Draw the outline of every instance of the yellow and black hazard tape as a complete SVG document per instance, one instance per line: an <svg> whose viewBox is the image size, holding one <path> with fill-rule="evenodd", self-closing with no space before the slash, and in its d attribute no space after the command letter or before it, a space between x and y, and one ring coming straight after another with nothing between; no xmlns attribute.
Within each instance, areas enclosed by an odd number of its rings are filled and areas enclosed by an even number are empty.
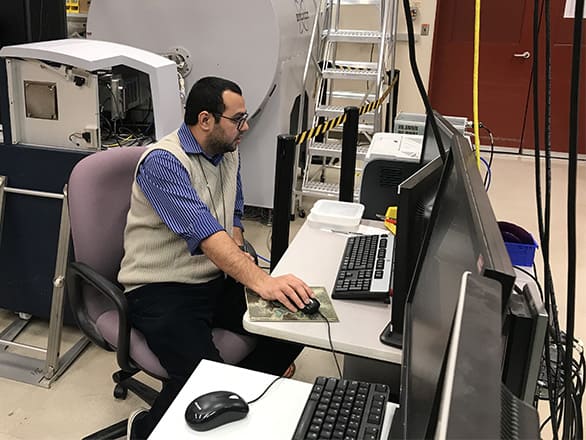
<svg viewBox="0 0 586 440"><path fill-rule="evenodd" d="M295 140L295 144L300 144L308 140L325 133L343 123L346 121L346 113L333 119L327 120L322 123L296 135ZM398 77L396 76L381 96L375 101L364 105L359 108L359 115L362 115L371 111L380 106L393 89L396 84Z"/></svg>
<svg viewBox="0 0 586 440"><path fill-rule="evenodd" d="M341 70L356 71L371 71L374 73L376 72L367 67L361 67L345 65L339 65L333 64L333 68Z"/></svg>

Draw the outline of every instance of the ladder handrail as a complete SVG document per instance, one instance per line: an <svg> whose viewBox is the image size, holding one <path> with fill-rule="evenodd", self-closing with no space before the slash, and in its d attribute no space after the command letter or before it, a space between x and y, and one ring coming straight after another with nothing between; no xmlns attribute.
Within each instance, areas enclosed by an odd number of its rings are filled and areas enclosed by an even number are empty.
<svg viewBox="0 0 586 440"><path fill-rule="evenodd" d="M382 85L384 79L383 74L383 68L384 58L387 41L387 29L388 25L390 8L387 0L381 0L381 5L383 16L381 34L381 41L379 45L378 63L377 70L377 84L375 94L376 99L377 101L380 97ZM375 109L374 132L380 131L381 127L380 107Z"/></svg>
<svg viewBox="0 0 586 440"><path fill-rule="evenodd" d="M300 127L305 109L304 105L308 100L313 103L308 109L308 121L313 121L312 128L324 119L328 119L339 112L338 107L350 105L343 101L347 98L334 95L338 89L353 90L351 100L360 103L359 107L372 102L379 104L368 113L360 116L359 128L361 135L370 140L371 134L382 130L384 109L379 102L387 82L387 68L394 78L396 43L398 0L357 1L333 0L313 0L314 4L319 3L314 20L311 38L303 73L303 90L313 90L313 94L308 97L302 95L299 115ZM298 193L300 205L302 194L313 194L322 197L330 197L339 192L325 181L324 169L336 166L328 158L340 158L341 152L335 141L336 135L331 136L333 127L329 126L320 136L324 139L311 138L307 141L305 164L300 171L303 175L301 189ZM376 7L378 16L378 29L371 29L376 33L370 33L366 30L352 33L352 25L347 32L341 22L347 13L351 14L356 10L351 7L363 4ZM349 59L345 62L342 58L346 51L338 52L338 48L345 48L340 45L354 43L379 45L374 57L371 51L370 62ZM311 169L312 159L322 156L322 161L320 182L315 181ZM363 85L359 88L346 87L346 80L361 80ZM361 161L365 153L363 147L360 153ZM397 98L388 98L390 103Z"/></svg>

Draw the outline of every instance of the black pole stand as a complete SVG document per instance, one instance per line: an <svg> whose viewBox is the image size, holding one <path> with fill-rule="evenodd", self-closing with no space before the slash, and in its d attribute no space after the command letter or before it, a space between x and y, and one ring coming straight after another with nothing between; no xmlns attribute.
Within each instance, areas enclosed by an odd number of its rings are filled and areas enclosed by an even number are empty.
<svg viewBox="0 0 586 440"><path fill-rule="evenodd" d="M277 145L275 173L275 180L273 210L273 219L271 245L270 271L271 273L288 247L290 214L295 158L295 136L289 135L279 135Z"/></svg>
<svg viewBox="0 0 586 440"><path fill-rule="evenodd" d="M356 166L356 155L358 136L359 108L350 106L345 108L346 121L344 122L342 143L341 162L339 196L339 201L354 202L354 186Z"/></svg>

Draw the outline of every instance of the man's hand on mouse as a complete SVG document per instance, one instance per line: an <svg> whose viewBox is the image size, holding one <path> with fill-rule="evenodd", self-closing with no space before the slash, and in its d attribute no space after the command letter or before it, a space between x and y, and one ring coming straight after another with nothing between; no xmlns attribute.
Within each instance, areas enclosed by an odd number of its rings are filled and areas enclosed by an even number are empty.
<svg viewBox="0 0 586 440"><path fill-rule="evenodd" d="M284 305L290 312L296 312L305 307L306 304L310 302L310 298L314 298L314 293L302 280L291 274L281 276L269 277L263 282L262 287L256 291L262 298L268 301L277 301Z"/></svg>

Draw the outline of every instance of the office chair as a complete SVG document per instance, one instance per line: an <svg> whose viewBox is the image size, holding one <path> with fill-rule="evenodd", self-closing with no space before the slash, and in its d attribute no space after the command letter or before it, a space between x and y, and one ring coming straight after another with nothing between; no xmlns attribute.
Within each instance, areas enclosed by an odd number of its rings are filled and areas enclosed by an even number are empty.
<svg viewBox="0 0 586 440"><path fill-rule="evenodd" d="M127 302L123 290L116 280L123 254L123 237L136 165L145 147L127 147L98 152L81 160L73 169L68 183L68 202L75 261L70 263L67 272L67 292L76 323L88 338L103 349L115 352L120 370L112 374L115 384L114 397L124 400L129 389L151 406L157 394L155 390L133 378L137 372L142 371L163 382L168 376L158 359L149 348L143 335L131 326L127 316ZM213 329L213 341L226 363L236 364L247 356L255 346L255 338L238 334L222 329ZM90 435L86 439L111 439L126 435L126 419Z"/></svg>

